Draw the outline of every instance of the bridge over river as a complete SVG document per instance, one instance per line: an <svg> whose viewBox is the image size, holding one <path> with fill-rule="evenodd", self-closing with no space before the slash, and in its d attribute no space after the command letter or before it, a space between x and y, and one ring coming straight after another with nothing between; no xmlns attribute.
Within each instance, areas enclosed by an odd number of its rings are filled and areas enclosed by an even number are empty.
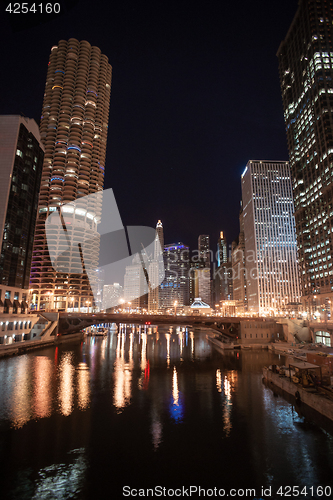
<svg viewBox="0 0 333 500"><path fill-rule="evenodd" d="M236 339L240 331L240 322L241 318L233 317L225 317L215 316L207 317L199 315L191 315L187 316L175 315L161 315L126 313L79 313L59 312L59 326L58 330L60 334L73 333L90 326L105 323L122 323L143 325L147 324L154 325L174 325L196 327L204 327L213 329L231 339Z"/></svg>

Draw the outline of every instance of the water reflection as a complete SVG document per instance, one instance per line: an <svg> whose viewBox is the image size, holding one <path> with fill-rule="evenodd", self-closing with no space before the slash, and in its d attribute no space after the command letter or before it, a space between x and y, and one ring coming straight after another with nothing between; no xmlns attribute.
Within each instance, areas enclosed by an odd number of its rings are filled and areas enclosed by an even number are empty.
<svg viewBox="0 0 333 500"><path fill-rule="evenodd" d="M130 353L128 363L125 359L125 351L126 329L122 329L119 333L117 338L116 359L114 363L113 374L114 379L113 398L113 403L118 412L121 412L124 408L130 402L132 389L131 387L133 366L134 366L132 355L133 353L133 347L129 349ZM133 340L130 336L130 345Z"/></svg>
<svg viewBox="0 0 333 500"><path fill-rule="evenodd" d="M162 440L162 424L160 419L156 410L153 410L152 415L151 431L152 435L152 443L155 451L158 448Z"/></svg>
<svg viewBox="0 0 333 500"><path fill-rule="evenodd" d="M175 365L173 370L172 385L172 395L170 407L170 411L171 415L176 422L178 422L182 421L183 417L183 402L181 393L179 392L178 385L178 376L177 371Z"/></svg>
<svg viewBox="0 0 333 500"><path fill-rule="evenodd" d="M235 390L235 384L237 381L237 372L233 370L228 372L228 374L223 376L221 370L217 368L216 373L216 385L218 392L223 396L222 405L222 410L223 426L226 436L229 436L232 429L232 421L231 417L232 413L232 394Z"/></svg>
<svg viewBox="0 0 333 500"><path fill-rule="evenodd" d="M31 386L29 378L31 377L31 371L29 376L29 360L27 356L25 356L21 363L16 365L16 369L11 380L12 384L11 416L14 429L15 428L21 428L29 419L31 411Z"/></svg>
<svg viewBox="0 0 333 500"><path fill-rule="evenodd" d="M72 462L66 463L54 464L39 470L34 493L32 500L48 500L52 498L59 500L65 500L76 497L82 488L84 476L85 476L87 467L87 461L84 449L80 449L76 450L73 450L67 454L76 456Z"/></svg>
<svg viewBox="0 0 333 500"><path fill-rule="evenodd" d="M43 418L51 415L51 411L52 393L51 389L52 377L52 362L47 356L37 356L34 358L33 375L34 376L33 405L34 413L36 418Z"/></svg>
<svg viewBox="0 0 333 500"><path fill-rule="evenodd" d="M78 405L81 410L85 410L89 406L90 402L90 376L89 369L87 363L81 362L77 368L77 385L78 401Z"/></svg>
<svg viewBox="0 0 333 500"><path fill-rule="evenodd" d="M29 498L102 498L101 491L109 491L112 497L121 498L121 492L114 485L123 482L124 471L128 471L133 484L158 480L163 484L193 484L199 479L211 486L218 477L227 486L273 485L276 492L278 484L328 484L333 470L333 438L308 425L283 398L277 397L262 384L261 366L272 364L277 358L270 352L235 352L218 353L207 343L205 331L177 328L159 328L158 333L152 328L126 326L104 338L88 338L81 344L66 344L27 355L0 361L0 447L3 459L2 471L9 479L1 483L1 495L5 498L28 498L19 494L21 486L29 489Z"/></svg>

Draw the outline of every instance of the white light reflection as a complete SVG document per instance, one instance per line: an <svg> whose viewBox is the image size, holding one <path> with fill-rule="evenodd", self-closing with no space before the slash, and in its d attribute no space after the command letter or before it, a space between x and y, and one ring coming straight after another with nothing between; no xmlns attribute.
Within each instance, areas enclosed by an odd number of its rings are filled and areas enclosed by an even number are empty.
<svg viewBox="0 0 333 500"><path fill-rule="evenodd" d="M73 409L73 387L74 367L72 363L72 352L68 352L63 354L60 360L59 368L60 386L59 384L58 400L60 405L60 409L63 415L66 416L70 415Z"/></svg>
<svg viewBox="0 0 333 500"><path fill-rule="evenodd" d="M225 398L223 405L223 415L224 429L227 437L230 433L232 428L231 419L231 409L232 405L231 400L231 384L227 377L228 376L225 376L223 384L224 388L224 392Z"/></svg>
<svg viewBox="0 0 333 500"><path fill-rule="evenodd" d="M114 384L113 399L113 403L116 408L120 413L124 408L130 401L131 397L131 392L132 372L134 364L133 359L130 355L129 363L125 362L124 356L125 352L125 332L123 332L120 339L120 333L118 336L117 348L116 353L116 359L114 365L114 371L113 375L115 380Z"/></svg>
<svg viewBox="0 0 333 500"><path fill-rule="evenodd" d="M219 369L217 369L216 374L216 387L217 385L218 392L222 392L222 379L221 370Z"/></svg>
<svg viewBox="0 0 333 500"><path fill-rule="evenodd" d="M71 463L54 464L39 470L38 473L38 479L36 482L36 487L32 500L46 500L51 498L55 498L58 500L65 500L69 498L77 498L83 486L85 476L87 467L87 462L83 448L74 450L68 453L78 455Z"/></svg>
<svg viewBox="0 0 333 500"><path fill-rule="evenodd" d="M167 367L171 366L170 365L170 335L171 334L167 333L165 335L167 342Z"/></svg>
<svg viewBox="0 0 333 500"><path fill-rule="evenodd" d="M152 413L152 422L151 427L152 439L152 443L155 451L158 448L162 440L162 424L159 418L158 412L157 412L155 408Z"/></svg>
<svg viewBox="0 0 333 500"><path fill-rule="evenodd" d="M190 333L191 349L191 358L194 359L194 334L192 330Z"/></svg>
<svg viewBox="0 0 333 500"><path fill-rule="evenodd" d="M38 418L48 417L51 413L51 399L52 395L50 390L52 373L52 362L47 356L35 356L33 363L34 389L33 396L33 406L34 416Z"/></svg>
<svg viewBox="0 0 333 500"><path fill-rule="evenodd" d="M180 350L180 361L183 361L182 354L183 354L184 340L184 334L182 330L180 328L179 332L179 336Z"/></svg>
<svg viewBox="0 0 333 500"><path fill-rule="evenodd" d="M78 406L81 410L85 410L89 406L90 402L90 373L89 368L85 362L80 362L77 368L77 386Z"/></svg>
<svg viewBox="0 0 333 500"><path fill-rule="evenodd" d="M12 404L12 415L13 427L18 428L22 427L30 418L30 392L29 381L27 374L30 370L28 357L20 358L20 363L18 364L18 368L14 376Z"/></svg>

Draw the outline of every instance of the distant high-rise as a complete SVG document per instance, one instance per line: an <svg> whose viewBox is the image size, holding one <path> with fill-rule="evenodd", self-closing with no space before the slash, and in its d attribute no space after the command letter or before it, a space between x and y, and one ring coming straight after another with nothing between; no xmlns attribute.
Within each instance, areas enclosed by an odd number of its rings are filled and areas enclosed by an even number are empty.
<svg viewBox="0 0 333 500"><path fill-rule="evenodd" d="M210 258L210 247L209 236L207 235L199 235L198 240L198 249L200 258L204 261L207 268L209 267L210 268L211 259Z"/></svg>
<svg viewBox="0 0 333 500"><path fill-rule="evenodd" d="M164 248L164 259L165 277L161 285L160 294L160 308L164 309L173 308L176 301L178 306L185 306L189 305L189 271L190 267L189 256L189 247L180 242L179 243L167 245Z"/></svg>
<svg viewBox="0 0 333 500"><path fill-rule="evenodd" d="M124 300L131 303L132 308L140 308L147 307L148 297L148 292L147 271L143 265L138 254L132 259L132 264L126 267L126 272L124 278Z"/></svg>
<svg viewBox="0 0 333 500"><path fill-rule="evenodd" d="M34 120L16 115L0 116L0 243L0 285L21 288L29 288L29 282L38 200L43 160L44 149L41 142L38 126Z"/></svg>
<svg viewBox="0 0 333 500"><path fill-rule="evenodd" d="M163 226L161 220L158 220L156 227L156 232L154 246L154 255L152 261L149 266L150 287L148 293L148 311L157 311L160 306L160 288L158 285L163 280L163 275L161 275L163 266L161 266L163 259L164 239Z"/></svg>
<svg viewBox="0 0 333 500"><path fill-rule="evenodd" d="M239 219L240 223L240 231L238 241L234 241L232 244L232 287L233 299L236 303L237 311L243 314L247 309L247 301L246 278L245 255L244 225L243 216L243 211L241 210Z"/></svg>
<svg viewBox="0 0 333 500"><path fill-rule="evenodd" d="M120 300L123 296L123 286L122 286L118 283L114 283L111 285L104 285L103 288L103 294L102 309L105 311L109 308L115 307L119 304Z"/></svg>
<svg viewBox="0 0 333 500"><path fill-rule="evenodd" d="M204 263L205 269L195 269L195 293L196 297L200 297L204 302L210 305L211 303L211 278L210 274L211 264L212 258L211 260L210 245L209 235L199 235L198 240L198 249L200 261Z"/></svg>
<svg viewBox="0 0 333 500"><path fill-rule="evenodd" d="M288 162L266 161L249 161L242 176L242 195L246 273L247 302L249 312L269 313L280 310L288 303L298 303L300 299L299 274L297 256L292 187Z"/></svg>
<svg viewBox="0 0 333 500"><path fill-rule="evenodd" d="M332 225L333 175L333 2L329 0L300 0L298 10L286 36L278 50L279 68L285 121L288 143L294 195L296 228L301 274L302 301L311 307L314 298L323 304L333 297L333 248Z"/></svg>
<svg viewBox="0 0 333 500"><path fill-rule="evenodd" d="M227 246L226 238L225 237L223 232L221 230L219 239L217 245L217 259L218 267L219 267L223 264L221 263L226 263L228 259Z"/></svg>
<svg viewBox="0 0 333 500"><path fill-rule="evenodd" d="M39 202L39 210L34 245L31 275L31 285L37 298L37 307L41 309L48 308L66 308L70 306L77 310L93 302L91 285L82 265L82 254L81 260L77 258L77 251L67 257L71 260L71 269L76 268L76 273L56 272L51 265L45 233L45 220L50 214L59 210L62 205L75 201L75 208L66 212L66 226L74 228L76 241L93 239L97 232L97 224L102 205L97 202L88 205L84 200L80 202L80 198L103 190L111 81L111 67L106 56L102 54L99 48L93 47L87 42L71 39L67 41L61 40L57 46L52 47L48 68L40 128L41 138L45 148L45 153ZM89 255L91 267L98 266L99 245L93 244ZM59 244L59 234L55 232L53 244L56 249ZM59 227L59 231L63 231L63 227Z"/></svg>

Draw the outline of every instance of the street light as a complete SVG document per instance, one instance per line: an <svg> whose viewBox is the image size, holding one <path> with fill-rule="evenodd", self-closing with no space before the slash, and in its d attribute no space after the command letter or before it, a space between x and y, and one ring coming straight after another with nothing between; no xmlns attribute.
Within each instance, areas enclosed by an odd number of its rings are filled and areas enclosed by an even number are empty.
<svg viewBox="0 0 333 500"><path fill-rule="evenodd" d="M74 313L74 297L70 297L70 299L69 299L71 303L71 308L73 311Z"/></svg>
<svg viewBox="0 0 333 500"><path fill-rule="evenodd" d="M49 298L48 302L49 306L48 308L51 312L52 309L52 307L51 296L54 294L51 292L47 292L47 294Z"/></svg>
<svg viewBox="0 0 333 500"><path fill-rule="evenodd" d="M175 314L174 312L175 316L176 314L177 309L178 301L174 301Z"/></svg>

